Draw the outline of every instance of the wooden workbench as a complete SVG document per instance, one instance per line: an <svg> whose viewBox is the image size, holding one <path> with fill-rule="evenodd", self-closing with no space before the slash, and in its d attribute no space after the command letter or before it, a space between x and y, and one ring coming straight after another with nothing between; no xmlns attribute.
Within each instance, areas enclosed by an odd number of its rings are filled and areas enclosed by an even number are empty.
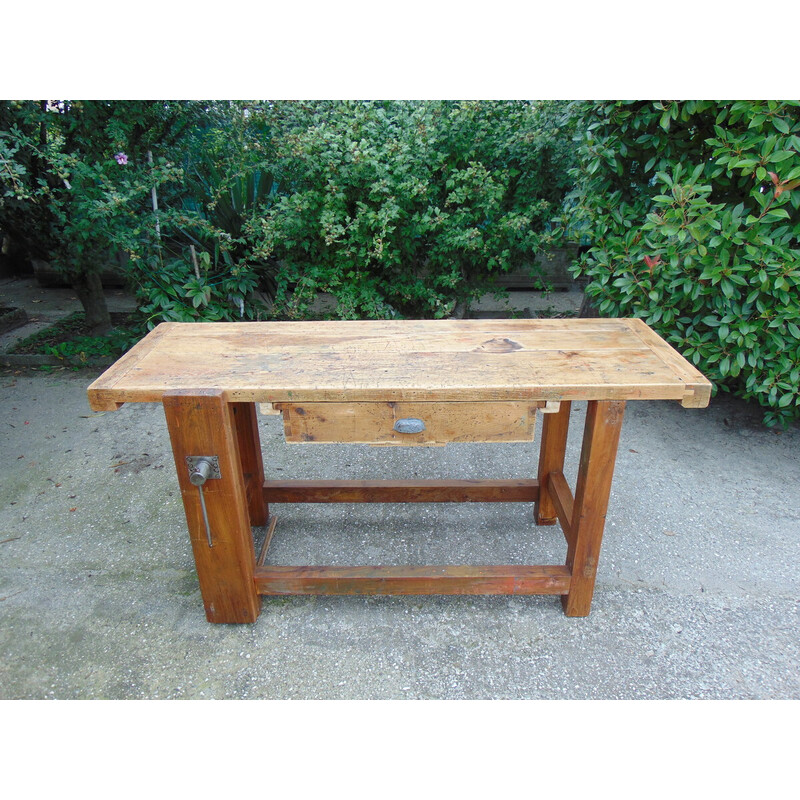
<svg viewBox="0 0 800 800"><path fill-rule="evenodd" d="M114 410L129 402L161 402L164 407L207 617L212 622L239 623L256 621L261 594L560 594L567 616L584 616L589 613L623 413L627 400L676 400L686 407L706 407L712 384L696 369L639 319L580 319L572 320L379 321L246 323L162 323L88 387L89 403L94 410ZM567 542L565 564L545 566L305 566L264 566L263 554L256 556L250 527L268 524L270 502L440 502L444 501L533 502L537 525L560 523ZM256 406L266 413L282 414L287 442L362 442L387 445L434 445L452 442L532 442L536 412L544 413L537 479L466 481L265 481ZM562 475L571 401L588 401L580 462L574 494ZM213 459L213 471L199 489L192 472L199 458Z"/></svg>

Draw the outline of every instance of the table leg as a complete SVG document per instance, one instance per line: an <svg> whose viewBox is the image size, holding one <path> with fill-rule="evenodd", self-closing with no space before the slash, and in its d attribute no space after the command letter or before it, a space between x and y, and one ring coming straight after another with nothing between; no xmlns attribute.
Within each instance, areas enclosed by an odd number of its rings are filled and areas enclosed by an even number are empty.
<svg viewBox="0 0 800 800"><path fill-rule="evenodd" d="M590 401L588 405L571 522L566 564L572 575L568 594L561 596L566 616L585 616L589 615L618 444L625 406L625 401Z"/></svg>
<svg viewBox="0 0 800 800"><path fill-rule="evenodd" d="M534 506L534 517L537 525L554 525L557 520L557 514L549 490L548 477L551 472L563 472L571 406L571 401L561 401L558 412L543 414L542 435L538 470L539 492L539 497Z"/></svg>
<svg viewBox="0 0 800 800"><path fill-rule="evenodd" d="M162 400L173 450L201 591L208 621L219 623L238 623L255 622L260 610L260 602L254 582L255 558L247 496L239 444L247 425L237 423L236 404L226 403L222 392L210 390L165 392ZM202 487L211 538L210 546L202 510L200 490L190 482L186 456L217 456L220 478L210 478ZM252 468L255 459L252 453L245 455L244 461Z"/></svg>
<svg viewBox="0 0 800 800"><path fill-rule="evenodd" d="M254 403L231 403L231 408L236 431L239 454L246 491L250 522L252 526L265 526L268 516L268 506L264 497L264 473L263 460L258 429L258 417Z"/></svg>

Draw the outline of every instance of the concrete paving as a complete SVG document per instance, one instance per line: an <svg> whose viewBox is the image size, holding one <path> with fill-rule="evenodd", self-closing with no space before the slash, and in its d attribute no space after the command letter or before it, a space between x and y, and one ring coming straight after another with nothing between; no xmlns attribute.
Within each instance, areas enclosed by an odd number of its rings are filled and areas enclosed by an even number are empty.
<svg viewBox="0 0 800 800"><path fill-rule="evenodd" d="M759 410L729 397L714 398L709 409L691 410L669 402L630 402L627 407L591 617L567 619L556 597L298 597L264 599L260 619L247 626L208 625L204 617L162 409L157 405L129 405L113 413L91 413L84 390L98 371L43 371L2 369L0 384L0 698L459 699L796 699L800 697L799 460L800 430L774 431L761 427ZM269 556L272 563L560 563L566 550L560 530L533 526L529 506L518 504L308 505L274 505L279 521ZM441 448L371 448L366 446L285 444L279 417L259 418L268 474L285 478L346 477L519 477L535 475L538 445L452 445ZM574 481L584 405L576 403L565 471Z"/></svg>

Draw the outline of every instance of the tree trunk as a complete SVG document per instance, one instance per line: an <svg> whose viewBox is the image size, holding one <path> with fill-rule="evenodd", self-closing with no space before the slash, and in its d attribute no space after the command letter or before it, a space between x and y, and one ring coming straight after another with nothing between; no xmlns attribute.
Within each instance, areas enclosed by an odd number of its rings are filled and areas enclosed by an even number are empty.
<svg viewBox="0 0 800 800"><path fill-rule="evenodd" d="M86 322L91 336L100 336L109 332L112 326L99 271L80 275L70 275L71 284L79 299L84 309Z"/></svg>
<svg viewBox="0 0 800 800"><path fill-rule="evenodd" d="M456 319L464 319L469 309L469 304L465 299L460 299L456 301L453 311L452 311L449 318Z"/></svg>
<svg viewBox="0 0 800 800"><path fill-rule="evenodd" d="M588 295L584 294L584 295L579 313L579 318L598 318L600 315L598 310Z"/></svg>

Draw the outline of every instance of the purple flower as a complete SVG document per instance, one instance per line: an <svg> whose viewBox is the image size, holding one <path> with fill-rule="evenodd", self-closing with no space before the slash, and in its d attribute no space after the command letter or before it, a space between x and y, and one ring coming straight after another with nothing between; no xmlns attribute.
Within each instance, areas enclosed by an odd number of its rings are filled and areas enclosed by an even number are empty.
<svg viewBox="0 0 800 800"><path fill-rule="evenodd" d="M128 163L128 158L126 154L122 152L118 152L114 157L119 165L124 165Z"/></svg>

